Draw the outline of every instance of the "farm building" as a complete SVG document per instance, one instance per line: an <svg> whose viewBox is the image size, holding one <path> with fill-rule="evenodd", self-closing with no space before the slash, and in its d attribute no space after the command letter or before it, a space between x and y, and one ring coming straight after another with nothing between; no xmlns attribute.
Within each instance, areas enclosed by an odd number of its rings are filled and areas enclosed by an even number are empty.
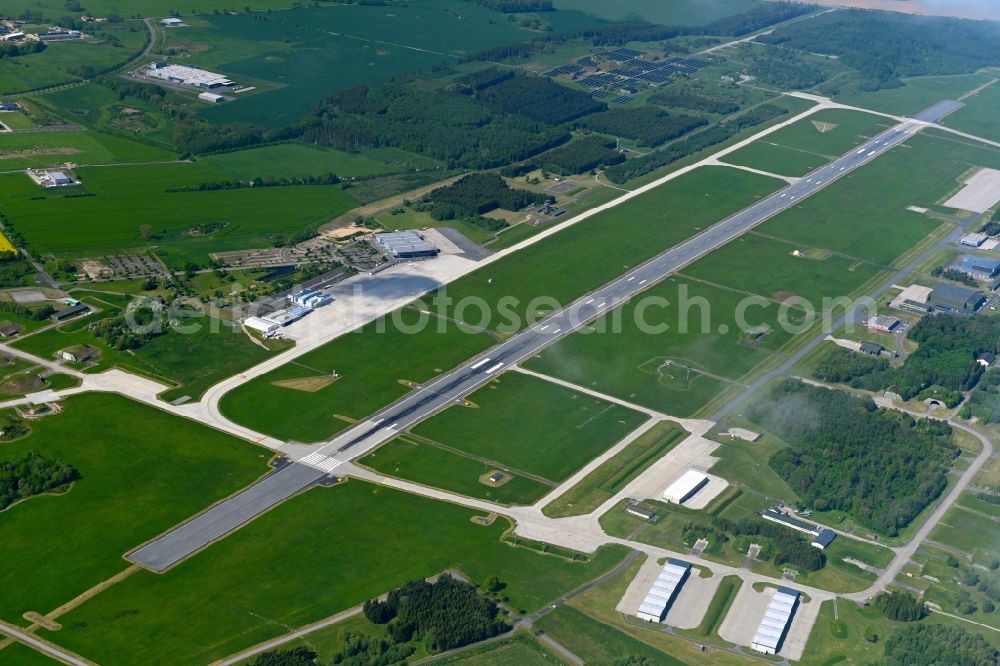
<svg viewBox="0 0 1000 666"><path fill-rule="evenodd" d="M982 293L969 288L946 284L937 287L932 290L928 298L928 305L934 310L959 314L973 314L985 303L986 299Z"/></svg>
<svg viewBox="0 0 1000 666"><path fill-rule="evenodd" d="M651 622L661 622L666 615L669 608L690 573L691 567L689 563L669 558L639 608L636 614L638 618Z"/></svg>
<svg viewBox="0 0 1000 666"><path fill-rule="evenodd" d="M198 95L198 99L212 103L220 103L226 100L224 96L209 92L203 92Z"/></svg>
<svg viewBox="0 0 1000 666"><path fill-rule="evenodd" d="M766 654L777 654L787 633L799 601L799 595L796 591L783 587L778 587L774 594L751 644L753 650Z"/></svg>
<svg viewBox="0 0 1000 666"><path fill-rule="evenodd" d="M985 281L993 279L1000 271L1000 260L979 257L972 255L959 255L949 266L949 268L959 271L976 279Z"/></svg>
<svg viewBox="0 0 1000 666"><path fill-rule="evenodd" d="M807 534L813 537L817 537L822 528L818 526L778 512L772 509L762 512L761 517L769 521L774 522Z"/></svg>
<svg viewBox="0 0 1000 666"><path fill-rule="evenodd" d="M698 491L708 483L708 477L704 473L694 470L689 469L679 478L664 490L662 495L663 499L669 502L680 504L694 496Z"/></svg>
<svg viewBox="0 0 1000 666"><path fill-rule="evenodd" d="M18 111L19 107L17 103L13 102L6 102L0 101L0 112Z"/></svg>
<svg viewBox="0 0 1000 666"><path fill-rule="evenodd" d="M496 484L503 480L506 476L501 472L498 471L491 474L488 478L489 482Z"/></svg>
<svg viewBox="0 0 1000 666"><path fill-rule="evenodd" d="M211 89L221 87L231 86L235 83L224 75L196 68L159 62L152 65L146 72L147 76L173 83L195 87Z"/></svg>
<svg viewBox="0 0 1000 666"><path fill-rule="evenodd" d="M69 174L64 171L52 171L41 169L28 169L27 174L35 183L45 188L71 186L79 184L79 181Z"/></svg>
<svg viewBox="0 0 1000 666"><path fill-rule="evenodd" d="M867 320L865 324L868 329L882 333L891 333L902 323L899 319L892 317L881 315L877 315Z"/></svg>
<svg viewBox="0 0 1000 666"><path fill-rule="evenodd" d="M967 247L978 248L988 239L988 235L984 233L970 233L961 237L960 244Z"/></svg>
<svg viewBox="0 0 1000 666"><path fill-rule="evenodd" d="M408 258L431 257L438 255L439 250L424 240L420 235L413 231L401 231L376 234L375 239L378 245L394 257L399 258Z"/></svg>
<svg viewBox="0 0 1000 666"><path fill-rule="evenodd" d="M169 17L160 20L161 24L165 26L172 27L180 26L184 25L182 19L173 17Z"/></svg>
<svg viewBox="0 0 1000 666"><path fill-rule="evenodd" d="M44 42L55 41L64 41L69 40L80 39L84 36L80 31L60 28L52 28L48 33L40 33L38 36L39 40Z"/></svg>
<svg viewBox="0 0 1000 666"><path fill-rule="evenodd" d="M821 529L817 535L810 542L813 547L823 550L832 543L836 536L834 531L827 529Z"/></svg>
<svg viewBox="0 0 1000 666"><path fill-rule="evenodd" d="M250 316L243 321L244 326L250 329L259 331L265 335L269 335L276 331L280 326L276 323L267 320L260 317Z"/></svg>
<svg viewBox="0 0 1000 666"><path fill-rule="evenodd" d="M885 348L881 345L871 342L862 342L859 349L860 352L868 355L877 357L881 355Z"/></svg>
<svg viewBox="0 0 1000 666"><path fill-rule="evenodd" d="M90 308L87 304L79 303L76 305L52 314L51 319L56 322L63 322L75 316L89 312L90 312Z"/></svg>

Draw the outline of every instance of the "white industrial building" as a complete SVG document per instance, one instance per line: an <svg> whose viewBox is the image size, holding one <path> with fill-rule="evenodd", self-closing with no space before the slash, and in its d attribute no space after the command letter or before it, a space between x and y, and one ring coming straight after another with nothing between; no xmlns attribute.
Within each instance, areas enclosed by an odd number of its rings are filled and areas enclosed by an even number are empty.
<svg viewBox="0 0 1000 666"><path fill-rule="evenodd" d="M225 101L225 97L221 95L209 92L203 92L198 95L198 99L212 103L220 103Z"/></svg>
<svg viewBox="0 0 1000 666"><path fill-rule="evenodd" d="M174 17L167 17L169 18L164 18L160 21L162 25L170 27L178 27L184 25L182 19Z"/></svg>
<svg viewBox="0 0 1000 666"><path fill-rule="evenodd" d="M433 246L417 233L413 231L400 231L375 234L376 243L394 257L402 258L434 257L440 252Z"/></svg>
<svg viewBox="0 0 1000 666"><path fill-rule="evenodd" d="M159 62L152 65L146 72L147 76L173 83L208 89L235 85L234 83L224 75L196 68Z"/></svg>
<svg viewBox="0 0 1000 666"><path fill-rule="evenodd" d="M267 336L272 334L280 328L279 324L260 317L252 316L245 319L243 323L247 328L261 332L263 335Z"/></svg>
<svg viewBox="0 0 1000 666"><path fill-rule="evenodd" d="M332 303L334 299L329 294L316 290L310 289L306 289L294 293L287 297L289 302L295 305L315 309Z"/></svg>
<svg viewBox="0 0 1000 666"><path fill-rule="evenodd" d="M799 593L788 588L778 587L774 594L751 644L753 650L766 654L777 654L786 635L799 601Z"/></svg>
<svg viewBox="0 0 1000 666"><path fill-rule="evenodd" d="M636 614L638 618L651 622L660 622L664 619L671 604L689 575L691 567L689 563L670 558L666 563L639 608Z"/></svg>
<svg viewBox="0 0 1000 666"><path fill-rule="evenodd" d="M696 470L688 469L683 475L664 490L662 496L665 501L673 503L680 504L694 496L699 490L707 484L709 480L707 475Z"/></svg>

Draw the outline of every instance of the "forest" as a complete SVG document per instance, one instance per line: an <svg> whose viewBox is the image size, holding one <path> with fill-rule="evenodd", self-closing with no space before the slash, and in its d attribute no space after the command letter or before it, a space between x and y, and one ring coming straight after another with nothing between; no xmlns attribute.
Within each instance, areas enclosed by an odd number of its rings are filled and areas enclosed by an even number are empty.
<svg viewBox="0 0 1000 666"><path fill-rule="evenodd" d="M154 338L166 333L165 319L162 309L158 305L149 307L131 305L125 313L112 317L105 318L90 324L88 328L93 335L102 340L109 348L117 350L129 350L141 348Z"/></svg>
<svg viewBox="0 0 1000 666"><path fill-rule="evenodd" d="M900 77L970 73L980 68L1000 64L1000 35L991 23L947 18L912 16L887 12L870 12L862 10L843 10L822 15L808 21L799 21L758 39L764 43L782 45L806 52L838 56L839 62L858 71L857 89L874 90L902 85Z"/></svg>
<svg viewBox="0 0 1000 666"><path fill-rule="evenodd" d="M717 529L738 536L750 535L770 539L776 547L775 564L779 566L786 563L801 567L808 571L820 570L826 564L826 555L819 549L815 548L802 536L790 528L778 524L756 519L745 519L734 521L717 516L712 519L712 526Z"/></svg>
<svg viewBox="0 0 1000 666"><path fill-rule="evenodd" d="M772 48L762 51L754 51L752 57L753 61L746 72L756 78L759 82L785 89L808 89L826 80L826 74L818 67L809 63L796 51L785 48Z"/></svg>
<svg viewBox="0 0 1000 666"><path fill-rule="evenodd" d="M506 13L517 13L547 11L551 11L554 9L552 0L472 0L474 3L495 11Z"/></svg>
<svg viewBox="0 0 1000 666"><path fill-rule="evenodd" d="M776 453L768 463L810 508L819 511L844 511L860 524L881 534L894 537L926 506L940 495L947 483L946 475L959 450L952 443L952 429L947 423L931 419L917 419L900 412L878 409L871 399L854 396L840 390L817 387L790 378L774 386L767 395L750 406L747 416L790 446Z"/></svg>
<svg viewBox="0 0 1000 666"><path fill-rule="evenodd" d="M930 387L937 386L956 392L969 390L977 385L984 369L976 360L984 352L995 353L1000 345L1000 320L985 316L965 317L942 314L924 316L907 334L907 338L919 344L919 348L908 356L901 367L894 368L887 365L865 363L840 352L829 355L814 371L814 378L849 383L852 387L875 391L891 388L905 400L914 398Z"/></svg>
<svg viewBox="0 0 1000 666"><path fill-rule="evenodd" d="M893 590L877 595L872 603L884 616L895 621L906 622L917 621L927 616L927 609L924 603L918 600L913 594L899 590Z"/></svg>
<svg viewBox="0 0 1000 666"><path fill-rule="evenodd" d="M511 626L507 623L496 601L473 584L460 581L444 573L433 583L422 580L414 581L389 592L385 600L370 600L364 604L364 616L374 624L387 624L389 636L397 643L423 640L429 652L436 653L488 639L510 630Z"/></svg>
<svg viewBox="0 0 1000 666"><path fill-rule="evenodd" d="M592 135L583 137L572 142L556 148L536 157L533 161L544 169L561 175L580 174L603 165L612 165L624 162L626 158L625 154L615 149L615 141L600 136Z"/></svg>
<svg viewBox="0 0 1000 666"><path fill-rule="evenodd" d="M547 196L524 189L510 188L501 176L491 173L474 173L463 177L450 185L433 190L426 197L426 201L432 204L432 215L437 219L453 219L471 214L479 215L498 208L511 211L517 211L532 203L543 203ZM446 210L450 217L444 216Z"/></svg>
<svg viewBox="0 0 1000 666"><path fill-rule="evenodd" d="M0 511L17 501L57 489L79 478L79 473L71 466L57 459L46 458L32 449L21 457L0 462Z"/></svg>
<svg viewBox="0 0 1000 666"><path fill-rule="evenodd" d="M980 635L970 633L959 627L937 624L917 624L905 628L892 634L885 641L884 656L877 666L937 666L947 664L966 666L996 666L1000 657L1000 653L995 649Z"/></svg>
<svg viewBox="0 0 1000 666"><path fill-rule="evenodd" d="M992 369L984 374L974 390L969 394L969 398L963 405L959 413L960 418L968 419L974 417L984 423L995 423L1000 422L1000 370Z"/></svg>
<svg viewBox="0 0 1000 666"><path fill-rule="evenodd" d="M44 51L47 45L44 41L39 41L25 42L21 44L11 41L0 42L0 59L16 57Z"/></svg>
<svg viewBox="0 0 1000 666"><path fill-rule="evenodd" d="M724 142L745 129L769 121L788 112L771 104L762 104L742 114L675 142L660 150L654 151L605 170L605 175L609 180L620 184L651 172L710 147Z"/></svg>
<svg viewBox="0 0 1000 666"><path fill-rule="evenodd" d="M708 124L706 119L685 115L673 115L650 105L637 108L615 108L583 117L576 122L575 126L610 135L637 140L642 146L654 147L685 134L696 128Z"/></svg>
<svg viewBox="0 0 1000 666"><path fill-rule="evenodd" d="M485 105L506 114L518 114L535 121L553 125L557 125L606 108L605 104L594 99L588 94L560 85L545 77L525 76L517 76L505 80L478 93L478 99Z"/></svg>

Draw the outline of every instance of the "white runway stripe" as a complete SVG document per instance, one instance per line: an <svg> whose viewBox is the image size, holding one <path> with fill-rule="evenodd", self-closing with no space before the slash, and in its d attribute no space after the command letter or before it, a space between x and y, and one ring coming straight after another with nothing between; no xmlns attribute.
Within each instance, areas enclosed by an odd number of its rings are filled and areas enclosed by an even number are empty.
<svg viewBox="0 0 1000 666"><path fill-rule="evenodd" d="M310 454L306 456L298 461L305 464L314 465L326 458L323 454L317 451Z"/></svg>

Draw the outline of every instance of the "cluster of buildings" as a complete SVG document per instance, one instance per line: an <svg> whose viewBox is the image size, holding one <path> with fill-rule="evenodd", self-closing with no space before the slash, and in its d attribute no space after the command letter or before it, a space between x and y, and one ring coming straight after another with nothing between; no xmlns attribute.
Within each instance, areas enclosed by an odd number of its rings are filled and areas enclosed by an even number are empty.
<svg viewBox="0 0 1000 666"><path fill-rule="evenodd" d="M148 77L165 81L170 83L198 88L211 89L234 86L234 82L224 75L197 68L180 65L170 64L166 62L157 62L148 68L145 73Z"/></svg>
<svg viewBox="0 0 1000 666"><path fill-rule="evenodd" d="M60 41L81 39L87 36L80 31L52 25L47 32L37 33L27 33L20 29L21 21L6 20L0 23L0 41L17 42L25 41L44 42Z"/></svg>
<svg viewBox="0 0 1000 666"><path fill-rule="evenodd" d="M58 170L32 169L27 169L26 173L35 183L45 188L72 186L80 184L80 181L75 178L70 174L64 171Z"/></svg>
<svg viewBox="0 0 1000 666"><path fill-rule="evenodd" d="M440 250L427 242L421 235L414 231L398 231L375 234L374 240L377 246L394 258L399 259L426 258L436 256Z"/></svg>
<svg viewBox="0 0 1000 666"><path fill-rule="evenodd" d="M981 309L987 300L986 295L974 289L957 285L943 284L931 290L928 294L925 301L906 299L899 305L900 309L922 315L937 313L944 313L960 315L972 315Z"/></svg>
<svg viewBox="0 0 1000 666"><path fill-rule="evenodd" d="M243 321L243 325L249 329L255 330L267 337L275 335L280 329L305 317L314 310L329 304L333 302L334 298L325 292L309 289L305 289L294 293L288 296L289 307L277 310L266 315L246 317Z"/></svg>
<svg viewBox="0 0 1000 666"><path fill-rule="evenodd" d="M800 520L792 516L787 515L773 509L769 509L761 514L761 517L771 522L777 523L803 533L811 537L811 545L816 548L823 550L832 543L836 536L835 532L831 530L815 524Z"/></svg>

